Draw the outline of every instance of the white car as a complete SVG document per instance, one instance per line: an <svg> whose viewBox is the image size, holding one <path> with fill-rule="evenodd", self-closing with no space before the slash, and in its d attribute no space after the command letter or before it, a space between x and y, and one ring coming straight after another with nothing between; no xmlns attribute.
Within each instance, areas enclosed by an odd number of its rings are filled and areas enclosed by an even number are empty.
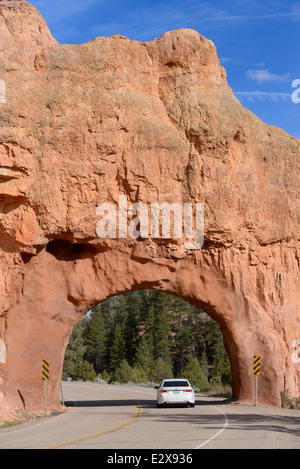
<svg viewBox="0 0 300 469"><path fill-rule="evenodd" d="M188 406L195 407L195 395L193 387L190 384L188 380L184 379L166 379L161 382L160 386L155 386L155 389L157 389L157 407L162 407L167 405L171 405L184 404Z"/></svg>

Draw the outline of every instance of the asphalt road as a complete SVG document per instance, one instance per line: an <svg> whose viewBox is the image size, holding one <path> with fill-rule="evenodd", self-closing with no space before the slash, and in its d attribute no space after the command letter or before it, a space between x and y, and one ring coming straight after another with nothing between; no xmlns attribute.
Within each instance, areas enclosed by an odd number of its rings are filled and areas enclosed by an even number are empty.
<svg viewBox="0 0 300 469"><path fill-rule="evenodd" d="M195 408L175 407L157 409L156 404L156 393L154 389L131 386L120 386L91 383L77 383L63 382L63 397L70 407L62 414L41 419L15 427L0 429L0 449L82 449L137 450L141 449L156 450L174 450L227 449L300 449L300 411L249 405L231 404L225 400L197 396Z"/></svg>

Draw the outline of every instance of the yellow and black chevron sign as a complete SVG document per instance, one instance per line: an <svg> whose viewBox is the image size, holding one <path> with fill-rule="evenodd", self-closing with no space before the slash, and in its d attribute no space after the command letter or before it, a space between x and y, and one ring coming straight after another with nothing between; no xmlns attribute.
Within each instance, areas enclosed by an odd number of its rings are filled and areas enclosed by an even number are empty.
<svg viewBox="0 0 300 469"><path fill-rule="evenodd" d="M49 361L47 360L43 360L42 367L42 380L44 381L48 381L49 379Z"/></svg>
<svg viewBox="0 0 300 469"><path fill-rule="evenodd" d="M258 375L260 374L260 356L254 356L253 367L253 374Z"/></svg>

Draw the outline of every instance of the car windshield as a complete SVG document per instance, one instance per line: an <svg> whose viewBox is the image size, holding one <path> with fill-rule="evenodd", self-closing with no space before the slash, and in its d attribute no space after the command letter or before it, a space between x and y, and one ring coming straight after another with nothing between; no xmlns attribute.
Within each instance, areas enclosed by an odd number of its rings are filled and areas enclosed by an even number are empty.
<svg viewBox="0 0 300 469"><path fill-rule="evenodd" d="M163 387L185 387L189 386L189 384L186 380L182 380L178 381L179 380L175 381L164 381L163 383Z"/></svg>

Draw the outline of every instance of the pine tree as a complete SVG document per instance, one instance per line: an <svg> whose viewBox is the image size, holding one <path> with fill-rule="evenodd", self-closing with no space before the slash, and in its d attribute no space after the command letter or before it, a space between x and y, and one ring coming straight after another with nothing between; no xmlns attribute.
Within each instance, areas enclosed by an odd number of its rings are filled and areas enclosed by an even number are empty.
<svg viewBox="0 0 300 469"><path fill-rule="evenodd" d="M214 366L221 360L223 359L226 354L223 342L223 337L220 328L219 324L208 316L205 314L197 328L198 355L199 357L204 352L206 353L208 364Z"/></svg>
<svg viewBox="0 0 300 469"><path fill-rule="evenodd" d="M110 377L106 369L104 369L101 374L100 377L101 379L106 381L108 384L110 381Z"/></svg>
<svg viewBox="0 0 300 469"><path fill-rule="evenodd" d="M189 357L194 351L194 346L192 338L192 329L195 312L195 308L190 304L179 298L172 297L170 308L172 312L171 316L172 320L171 323L173 340L172 344L172 348L174 367L176 374L180 374Z"/></svg>
<svg viewBox="0 0 300 469"><path fill-rule="evenodd" d="M101 305L99 305L92 310L89 322L84 336L85 342L87 348L85 357L88 362L93 364L96 373L100 373L104 370L106 366L107 344L107 333L102 312Z"/></svg>
<svg viewBox="0 0 300 469"><path fill-rule="evenodd" d="M115 324L113 339L110 350L110 359L109 366L110 374L113 375L123 359L125 358L125 342L122 331L121 325L119 322Z"/></svg>
<svg viewBox="0 0 300 469"><path fill-rule="evenodd" d="M190 384L195 386L201 391L207 391L209 388L209 384L207 379L202 369L201 368L199 361L196 357L191 357L188 362L186 366L184 368L182 373L185 378L189 380Z"/></svg>
<svg viewBox="0 0 300 469"><path fill-rule="evenodd" d="M65 359L72 361L75 363L79 363L83 361L83 358L87 348L84 342L83 334L88 320L84 318L74 327L70 337L68 345L65 352Z"/></svg>
<svg viewBox="0 0 300 469"><path fill-rule="evenodd" d="M162 358L163 357L160 357L155 361L150 373L150 379L157 383L159 383L164 379L173 378L173 374L171 366L165 362Z"/></svg>
<svg viewBox="0 0 300 469"><path fill-rule="evenodd" d="M154 361L151 344L149 335L146 331L140 338L137 350L135 357L134 364L136 366L141 366L141 367L144 371L146 373L147 377L150 377L150 372L153 366L154 362Z"/></svg>
<svg viewBox="0 0 300 469"><path fill-rule="evenodd" d="M199 360L201 368L203 372L206 377L207 378L208 378L209 372L208 368L208 364L207 357L205 352L204 351L201 355L200 360Z"/></svg>
<svg viewBox="0 0 300 469"><path fill-rule="evenodd" d="M133 379L134 383L146 383L149 381L149 377L140 365L134 365L132 369L134 374Z"/></svg>
<svg viewBox="0 0 300 469"><path fill-rule="evenodd" d="M133 382L135 378L133 370L125 359L122 359L115 371L114 374L114 380L122 384L124 383Z"/></svg>
<svg viewBox="0 0 300 469"><path fill-rule="evenodd" d="M230 361L228 355L227 355L219 361L217 365L212 371L209 377L215 381L218 376L220 381L223 385L231 385L232 381L231 372L231 366Z"/></svg>
<svg viewBox="0 0 300 469"><path fill-rule="evenodd" d="M90 381L94 382L97 376L95 372L92 364L87 361L84 360L83 362L76 364L73 374L72 379L77 380Z"/></svg>
<svg viewBox="0 0 300 469"><path fill-rule="evenodd" d="M129 364L132 366L136 352L137 348L138 334L138 326L140 313L141 303L141 299L138 292L133 292L124 295L123 312L125 316L124 337L125 340L126 358Z"/></svg>
<svg viewBox="0 0 300 469"><path fill-rule="evenodd" d="M63 379L67 379L68 377L72 377L75 370L76 365L83 362L85 352L87 348L84 343L83 335L87 321L84 317L74 328L70 337L68 345L66 349L65 354L63 368L63 373L62 375Z"/></svg>
<svg viewBox="0 0 300 469"><path fill-rule="evenodd" d="M168 314L166 306L166 299L164 293L160 292L161 291L152 290L150 295L148 299L149 305L149 316L151 319L151 329L148 330L152 334L153 342L153 347L154 359L162 358L162 359L171 369L172 365L172 361L170 349L170 326Z"/></svg>
<svg viewBox="0 0 300 469"><path fill-rule="evenodd" d="M111 343L113 336L115 323L119 322L123 329L125 317L123 312L124 308L124 295L116 296L110 298L102 303L101 304L101 308L104 320L108 333L108 342Z"/></svg>

